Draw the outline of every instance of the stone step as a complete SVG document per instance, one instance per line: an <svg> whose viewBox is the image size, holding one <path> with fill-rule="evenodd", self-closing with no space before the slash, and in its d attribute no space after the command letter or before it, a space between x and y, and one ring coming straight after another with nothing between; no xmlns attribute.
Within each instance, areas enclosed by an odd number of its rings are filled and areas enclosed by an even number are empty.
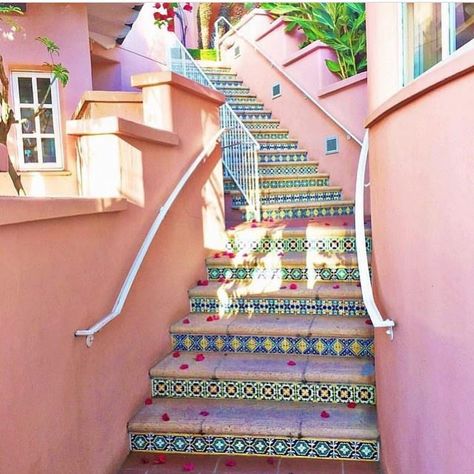
<svg viewBox="0 0 474 474"><path fill-rule="evenodd" d="M279 127L280 121L277 119L255 119L249 118L251 119L241 119L246 126L249 130L257 130L276 129Z"/></svg>
<svg viewBox="0 0 474 474"><path fill-rule="evenodd" d="M281 289L280 282L254 282L250 283L236 282L223 283L217 282L209 282L207 286L197 286L189 290L190 312L195 313L201 313L226 315L237 313L254 315L269 314L279 315L286 314L309 316L320 315L335 316L368 317L360 289L356 284L340 283L338 289L334 289L332 284L323 283L312 285L305 283L298 284L296 289L287 288Z"/></svg>
<svg viewBox="0 0 474 474"><path fill-rule="evenodd" d="M310 187L302 189L297 187L293 188L279 189L268 189L261 187L260 192L260 196L261 204L296 203L306 203L326 201L340 201L342 198L342 188L329 186L321 187ZM246 206L247 202L239 190L231 191L232 197L232 204L234 208L241 208Z"/></svg>
<svg viewBox="0 0 474 474"><path fill-rule="evenodd" d="M284 161L282 162L263 162L259 163L258 172L260 179L267 177L271 178L280 177L291 177L295 175L301 176L302 175L317 175L319 163L312 161Z"/></svg>
<svg viewBox="0 0 474 474"><path fill-rule="evenodd" d="M251 353L203 352L197 362L196 353L183 351L170 354L150 370L152 397L233 399L295 401L302 401L314 403L347 403L352 402L364 405L375 405L375 378L373 362L361 358L315 357L300 355L291 355L294 365L288 366L289 358L287 354L257 354ZM183 364L187 365L188 369L182 370Z"/></svg>
<svg viewBox="0 0 474 474"><path fill-rule="evenodd" d="M206 258L207 272L207 278L212 281L218 281L222 279L233 280L239 280L291 282L334 282L337 286L338 282L359 282L359 272L356 255L352 253L340 253L336 255L317 251L291 252L281 255L274 253L251 254L241 253L233 255L214 256Z"/></svg>
<svg viewBox="0 0 474 474"><path fill-rule="evenodd" d="M306 150L300 149L288 149L270 150L266 150L260 149L258 152L259 163L263 163L302 162L307 162L308 158L308 154Z"/></svg>
<svg viewBox="0 0 474 474"><path fill-rule="evenodd" d="M225 249L229 252L244 253L257 252L261 253L280 252L305 252L310 251L325 252L333 254L346 253L355 253L355 232L352 222L349 218L335 226L331 226L329 222L308 222L305 226L295 227L279 222L264 222L256 224L246 223L240 224L237 228L227 231L228 238ZM372 249L372 241L370 228L366 233L366 248L370 253Z"/></svg>
<svg viewBox="0 0 474 474"><path fill-rule="evenodd" d="M152 404L144 406L128 424L131 451L200 453L217 454L281 456L341 459L359 459L377 461L379 450L375 408L368 406L357 406L353 408L338 404L283 403L271 401L190 399L163 398L154 400Z"/></svg>
<svg viewBox="0 0 474 474"><path fill-rule="evenodd" d="M255 137L260 145L260 150L264 151L267 150L289 150L298 148L298 142L296 139L282 138L273 139L269 138L257 138Z"/></svg>
<svg viewBox="0 0 474 474"><path fill-rule="evenodd" d="M344 216L349 216L353 214L354 210L354 205L353 201L326 201L328 202L298 203L288 203L263 205L261 211L262 219L272 218L277 220L282 219L293 219L319 217ZM252 212L247 209L242 209L242 218L249 221L249 216L252 216Z"/></svg>

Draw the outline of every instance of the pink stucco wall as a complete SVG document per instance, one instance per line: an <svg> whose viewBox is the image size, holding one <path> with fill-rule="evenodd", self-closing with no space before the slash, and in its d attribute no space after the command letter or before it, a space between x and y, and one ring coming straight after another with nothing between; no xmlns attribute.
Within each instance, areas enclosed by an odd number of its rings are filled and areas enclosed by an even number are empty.
<svg viewBox="0 0 474 474"><path fill-rule="evenodd" d="M204 256L212 249L220 248L216 239L223 231L222 175L218 148L196 171L166 218L139 272L122 315L99 333L92 348L86 348L83 338L74 338L74 330L88 327L109 311L131 263L151 222L184 171L202 149L203 141L219 129L217 103L180 88L174 95L173 114L180 114L179 144L174 146L149 142L147 136L143 139L111 135L119 142L123 158L133 172L126 181L135 188L143 187L144 202L140 205L129 203L126 210L109 200L97 201L97 208L111 206L118 212L96 213L88 208L93 201L62 200L59 207L52 205L56 200L39 201L16 198L13 206L10 198L0 198L2 217L9 212L22 215L20 219L10 218L11 225L0 225L1 320L0 355L1 426L0 473L115 473L128 451L126 423L149 395L148 369L170 349L168 326L188 310L187 288L204 275ZM47 206L51 211L38 221L34 213Z"/></svg>
<svg viewBox="0 0 474 474"><path fill-rule="evenodd" d="M77 4L40 4L28 3L26 13L22 16L17 16L16 21L24 28L17 33L0 35L0 48L8 73L15 70L41 70L43 63L49 61L49 57L44 47L34 39L39 36L48 36L58 44L61 49L60 60L70 71L70 83L63 89L60 85L61 119L63 131L66 122L71 116L83 92L91 88L92 84L87 23L87 13L85 5ZM77 190L75 174L74 149L74 142L66 138L63 143L64 147L65 167L70 173L70 177L59 174L50 177L48 194L75 194ZM42 194L45 187L37 183L39 178L37 173L24 173L22 178L25 188L35 194L35 187ZM7 176L0 175L0 194L7 194L14 191ZM17 155L16 138L14 131L10 134L9 149L10 153L15 159ZM7 25L1 24L3 31L8 29Z"/></svg>
<svg viewBox="0 0 474 474"><path fill-rule="evenodd" d="M473 126L474 50L468 51L431 70L394 95L386 96L393 87L393 64L385 60L385 47L394 41L387 33L396 27L384 28L388 18L381 17L382 26L377 23L380 11L388 12L392 8L370 4L369 9L369 94L380 108L372 110L370 121L370 157L374 284L378 303L383 313L396 322L395 337L391 342L382 331L376 335L376 375L379 428L381 433L383 465L387 474L428 474L471 473L473 468L472 443L474 436L474 417L472 409L472 394L474 390L472 343L474 335L472 285L471 275L474 268L474 223L471 217L474 198ZM397 24L394 10L390 21ZM387 102L380 103L383 97L389 98Z"/></svg>
<svg viewBox="0 0 474 474"><path fill-rule="evenodd" d="M348 139L345 133L313 104L260 54L248 41L235 35L229 35L223 42L222 53L223 61L234 69L240 77L273 113L275 118L281 119L282 126L289 128L290 134L298 138L301 147L308 150L310 159L320 162L320 172L330 172L333 184L342 185L346 199L354 198L356 168L361 147L353 139ZM276 28L267 16L257 12L241 25L238 33L257 45L315 99L320 101L336 118L358 137L363 137L363 120L367 112L366 85L365 78L354 82L352 78L346 81L338 81L332 74L327 72L324 62L332 53L322 45L318 47L310 46L307 54L298 49L302 36L298 34L287 35L284 31L284 24L276 19ZM334 135L339 137L340 150L338 154L324 155L325 138ZM275 82L281 82L282 96L272 100L271 89ZM234 45L240 45L241 55L234 59ZM332 90L327 89L336 84Z"/></svg>

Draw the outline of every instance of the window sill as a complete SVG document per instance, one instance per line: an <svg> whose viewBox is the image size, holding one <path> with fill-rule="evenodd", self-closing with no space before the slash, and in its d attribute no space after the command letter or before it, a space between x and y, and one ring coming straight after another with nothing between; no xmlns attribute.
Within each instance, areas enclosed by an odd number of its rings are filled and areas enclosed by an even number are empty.
<svg viewBox="0 0 474 474"><path fill-rule="evenodd" d="M459 51L460 54L455 54L423 74L400 90L389 99L371 113L370 112L364 127L369 128L392 113L426 94L458 78L474 71L474 48L470 48L463 52Z"/></svg>
<svg viewBox="0 0 474 474"><path fill-rule="evenodd" d="M32 176L36 175L47 176L52 176L56 177L65 176L72 176L72 172L67 170L50 170L46 169L44 170L37 169L33 170L19 170L18 173L21 176Z"/></svg>
<svg viewBox="0 0 474 474"><path fill-rule="evenodd" d="M122 211L127 208L127 201L123 198L92 198L70 197L0 197L0 226L14 224L69 217L88 215Z"/></svg>

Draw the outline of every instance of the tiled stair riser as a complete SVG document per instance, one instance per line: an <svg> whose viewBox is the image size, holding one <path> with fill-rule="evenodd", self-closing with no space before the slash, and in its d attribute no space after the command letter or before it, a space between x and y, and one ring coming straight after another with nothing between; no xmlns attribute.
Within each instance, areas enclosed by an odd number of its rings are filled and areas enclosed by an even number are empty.
<svg viewBox="0 0 474 474"><path fill-rule="evenodd" d="M214 85L215 86L217 90L221 90L223 87L227 87L238 88L242 86L243 86L243 82L234 78L235 79L222 79L213 81Z"/></svg>
<svg viewBox="0 0 474 474"><path fill-rule="evenodd" d="M290 179L264 179L260 180L260 185L261 189L278 189L295 188L316 187L329 186L329 178L323 177L325 178L305 177L306 178Z"/></svg>
<svg viewBox="0 0 474 474"><path fill-rule="evenodd" d="M271 218L276 219L285 219L308 218L319 217L342 216L349 216L354 214L354 205L334 205L332 206L306 208L301 206L294 206L293 208L281 209L262 209L262 218L265 219ZM255 216L248 210L244 210L242 213L242 220L252 220Z"/></svg>
<svg viewBox="0 0 474 474"><path fill-rule="evenodd" d="M265 204L296 203L303 203L319 201L338 201L342 199L342 191L328 192L325 191L321 192L308 192L304 193L295 191L294 193L278 194L261 194L261 202L264 206ZM232 205L236 207L246 206L247 202L242 195L233 195L232 200Z"/></svg>
<svg viewBox="0 0 474 474"><path fill-rule="evenodd" d="M242 353L267 353L324 356L355 357L372 358L374 354L373 337L329 337L307 336L303 337L279 336L254 336L198 334L172 334L172 344L173 350L182 351L194 351Z"/></svg>
<svg viewBox="0 0 474 474"><path fill-rule="evenodd" d="M137 433L130 433L130 449L134 451L164 453L196 453L238 455L271 456L280 456L296 458L339 459L374 461L379 461L379 442L371 440L334 440L321 438L259 437L203 435L188 435Z"/></svg>
<svg viewBox="0 0 474 474"><path fill-rule="evenodd" d="M238 104L242 102L245 103L257 102L257 98L255 96L247 95L241 95L236 94L232 95L226 95L227 101L229 105L235 104L233 103Z"/></svg>
<svg viewBox="0 0 474 474"><path fill-rule="evenodd" d="M264 105L260 103L236 103L228 102L228 103L235 112L257 111L261 111L264 110Z"/></svg>
<svg viewBox="0 0 474 474"><path fill-rule="evenodd" d="M318 164L314 163L300 164L296 166L292 163L283 163L279 166L263 166L259 167L259 175L262 177L290 177L296 174L301 175L310 175L317 174L318 170Z"/></svg>
<svg viewBox="0 0 474 474"><path fill-rule="evenodd" d="M222 93L227 97L231 97L235 95L239 96L242 95L250 94L250 92L249 88L245 87L234 87L230 86L224 87L218 87L216 86L218 91Z"/></svg>
<svg viewBox="0 0 474 474"><path fill-rule="evenodd" d="M310 316L319 315L330 316L367 317L368 314L362 299L353 298L335 299L329 299L278 297L230 297L224 301L216 297L208 296L190 296L190 309L191 313L226 314L233 314L237 313L255 315L263 314L288 315L306 315Z"/></svg>
<svg viewBox="0 0 474 474"><path fill-rule="evenodd" d="M237 80L237 75L234 73L210 73L209 75L208 73L208 77L213 83L217 82L228 81Z"/></svg>
<svg viewBox="0 0 474 474"><path fill-rule="evenodd" d="M252 116L250 119L242 119L244 123L245 126L250 130L274 129L278 129L280 125L279 121L268 121L264 119L260 120L252 120Z"/></svg>
<svg viewBox="0 0 474 474"><path fill-rule="evenodd" d="M252 131L252 135L253 135L255 139L259 140L272 139L288 139L290 133L286 132L264 132Z"/></svg>
<svg viewBox="0 0 474 474"><path fill-rule="evenodd" d="M360 278L358 267L348 267L343 265L333 268L329 268L285 267L283 263L281 268L269 268L238 266L219 266L213 265L207 267L207 273L209 281L217 281L223 278L231 280L246 281L258 281L262 280L270 282L273 281L292 281L303 282L307 281L320 282L358 282Z"/></svg>
<svg viewBox="0 0 474 474"><path fill-rule="evenodd" d="M256 252L260 253L279 252L305 252L309 251L328 252L332 254L343 253L356 253L356 242L354 236L340 236L313 238L299 237L287 237L281 238L263 237L260 239L241 239L237 236L228 240L225 247L228 251L236 253L241 252ZM372 237L366 237L366 247L368 252L372 252Z"/></svg>
<svg viewBox="0 0 474 474"><path fill-rule="evenodd" d="M323 403L338 403L345 404L349 402L365 405L376 405L375 385L366 384L354 384L307 382L298 382L233 380L185 379L151 377L151 384L152 397L161 398L161 397L186 398L225 399L266 400L294 402Z"/></svg>
<svg viewBox="0 0 474 474"><path fill-rule="evenodd" d="M265 142L260 142L260 149L263 150L291 150L296 149L298 148L298 144L296 141L292 142L282 141L280 142L275 142L271 143Z"/></svg>
<svg viewBox="0 0 474 474"><path fill-rule="evenodd" d="M260 150L258 153L258 157L259 163L282 163L303 162L307 162L307 152L300 152L291 150L284 150L286 151L278 150L269 150L271 151ZM260 171L259 169L259 174L262 175Z"/></svg>
<svg viewBox="0 0 474 474"><path fill-rule="evenodd" d="M246 110L248 111L242 111L236 112L240 119L243 120L266 120L271 119L271 112L265 112Z"/></svg>

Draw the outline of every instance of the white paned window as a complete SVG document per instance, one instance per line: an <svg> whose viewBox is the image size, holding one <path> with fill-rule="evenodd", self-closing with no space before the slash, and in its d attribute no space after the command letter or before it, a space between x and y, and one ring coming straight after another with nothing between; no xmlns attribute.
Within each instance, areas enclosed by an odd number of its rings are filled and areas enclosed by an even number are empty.
<svg viewBox="0 0 474 474"><path fill-rule="evenodd" d="M59 96L57 80L51 85L51 74L35 72L13 72L12 77L13 92L16 117L21 121L17 129L20 170L63 169L63 162L61 142ZM42 103L43 104L41 113L35 117L35 113Z"/></svg>
<svg viewBox="0 0 474 474"><path fill-rule="evenodd" d="M403 24L404 36L404 84L408 83L447 57L455 51L474 39L474 3L431 3L417 2L404 4Z"/></svg>

